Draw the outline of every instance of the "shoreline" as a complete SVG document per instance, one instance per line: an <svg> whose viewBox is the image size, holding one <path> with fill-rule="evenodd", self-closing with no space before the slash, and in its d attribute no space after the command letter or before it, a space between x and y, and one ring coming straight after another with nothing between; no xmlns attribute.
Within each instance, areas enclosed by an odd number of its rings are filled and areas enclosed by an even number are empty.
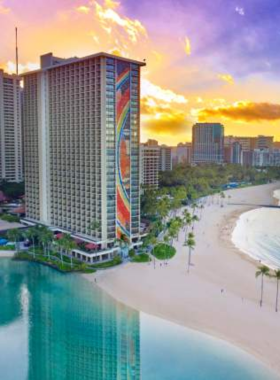
<svg viewBox="0 0 280 380"><path fill-rule="evenodd" d="M14 257L15 251L4 251L0 250L0 258L12 258Z"/></svg>
<svg viewBox="0 0 280 380"><path fill-rule="evenodd" d="M184 232L180 233L179 241L174 244L177 250L175 258L170 261L167 267L158 266L154 270L152 265L130 263L124 266L89 275L82 275L96 286L95 277L98 286L116 300L130 307L223 340L247 352L279 374L280 374L280 347L275 332L280 330L280 316L274 310L276 287L273 280L265 280L265 297L263 309L259 308L260 282L255 279L255 272L258 264L255 260L236 248L231 240L231 235L240 215L248 211L258 208L257 204L273 204L273 191L280 188L280 183L226 191L232 197L229 201L238 205L227 204L222 208L218 205L206 206L203 211L202 220L195 226L196 246L193 256L194 265L189 276L186 272L187 252L183 246ZM256 207L239 204L247 201L256 203Z"/></svg>

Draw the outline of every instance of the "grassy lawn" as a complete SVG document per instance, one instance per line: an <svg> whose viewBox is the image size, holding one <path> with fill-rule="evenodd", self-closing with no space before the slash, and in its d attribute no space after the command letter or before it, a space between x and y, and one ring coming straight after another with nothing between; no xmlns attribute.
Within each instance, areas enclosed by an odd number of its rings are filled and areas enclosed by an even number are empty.
<svg viewBox="0 0 280 380"><path fill-rule="evenodd" d="M92 268L97 269L105 269L119 265L122 263L122 260L120 256L116 256L111 260L103 263L95 264L91 265Z"/></svg>
<svg viewBox="0 0 280 380"><path fill-rule="evenodd" d="M15 249L15 245L9 245L5 246L0 246L0 251L14 251Z"/></svg>
<svg viewBox="0 0 280 380"><path fill-rule="evenodd" d="M0 217L1 220L12 223L18 223L20 222L20 218L19 217L8 214L1 214Z"/></svg>
<svg viewBox="0 0 280 380"><path fill-rule="evenodd" d="M165 260L173 258L175 256L176 252L175 248L163 243L160 243L153 249L152 254L159 260Z"/></svg>
<svg viewBox="0 0 280 380"><path fill-rule="evenodd" d="M143 263L150 262L151 260L150 256L148 254L144 253L141 253L137 255L131 260L131 262L138 263Z"/></svg>

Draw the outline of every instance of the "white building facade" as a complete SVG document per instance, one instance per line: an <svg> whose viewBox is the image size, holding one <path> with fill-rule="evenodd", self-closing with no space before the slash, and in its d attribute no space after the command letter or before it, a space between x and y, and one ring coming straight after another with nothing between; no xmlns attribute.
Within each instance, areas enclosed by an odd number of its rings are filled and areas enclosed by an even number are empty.
<svg viewBox="0 0 280 380"><path fill-rule="evenodd" d="M23 157L22 134L21 94L20 79L19 76L6 74L3 70L0 70L0 180L5 180L11 182L19 182L23 181Z"/></svg>
<svg viewBox="0 0 280 380"><path fill-rule="evenodd" d="M41 70L24 74L24 130L26 205L26 221L44 224L72 234L73 236L95 242L103 249L112 247L116 238L125 235L131 243L138 241L140 228L140 164L139 160L140 118L140 68L144 63L118 57L104 53L97 54L83 58L74 58L65 60L54 57L51 53L41 57Z"/></svg>

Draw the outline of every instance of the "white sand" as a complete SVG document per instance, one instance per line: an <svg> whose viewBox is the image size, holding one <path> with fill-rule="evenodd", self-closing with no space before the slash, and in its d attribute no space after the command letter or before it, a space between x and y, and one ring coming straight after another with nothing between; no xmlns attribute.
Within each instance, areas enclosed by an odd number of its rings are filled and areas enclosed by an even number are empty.
<svg viewBox="0 0 280 380"><path fill-rule="evenodd" d="M14 256L15 252L16 251L4 251L0 250L0 258L10 258Z"/></svg>
<svg viewBox="0 0 280 380"><path fill-rule="evenodd" d="M231 235L240 214L255 207L241 205L227 205L223 208L216 204L206 207L203 211L202 220L195 226L196 247L193 259L195 266L191 268L191 274L187 275L186 267L187 259L187 248L183 247L184 235L183 230L179 238L179 242L175 242L178 253L169 263L167 267L160 267L158 263L155 270L152 265L144 264L130 264L94 274L84 276L94 283L96 276L98 285L116 299L134 308L210 334L226 340L244 349L280 373L280 313L275 313L274 308L276 289L275 280L265 280L265 296L263 309L259 308L260 280L255 280L255 275L257 263L237 249L231 241ZM226 193L231 196L230 203L273 204L272 194L274 190L280 188L280 183L230 191Z"/></svg>

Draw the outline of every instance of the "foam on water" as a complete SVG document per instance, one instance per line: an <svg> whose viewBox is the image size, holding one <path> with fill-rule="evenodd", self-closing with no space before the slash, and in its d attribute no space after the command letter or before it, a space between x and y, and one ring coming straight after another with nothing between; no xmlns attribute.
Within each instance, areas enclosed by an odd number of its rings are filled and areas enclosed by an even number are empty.
<svg viewBox="0 0 280 380"><path fill-rule="evenodd" d="M275 190L273 194L273 196L277 201L278 199L278 203L280 206L280 190Z"/></svg>
<svg viewBox="0 0 280 380"><path fill-rule="evenodd" d="M267 265L273 269L280 268L280 210L271 208L261 208L247 212L241 215L233 232L232 236L232 240L236 247L256 260ZM274 197L280 199L280 190L274 191Z"/></svg>

